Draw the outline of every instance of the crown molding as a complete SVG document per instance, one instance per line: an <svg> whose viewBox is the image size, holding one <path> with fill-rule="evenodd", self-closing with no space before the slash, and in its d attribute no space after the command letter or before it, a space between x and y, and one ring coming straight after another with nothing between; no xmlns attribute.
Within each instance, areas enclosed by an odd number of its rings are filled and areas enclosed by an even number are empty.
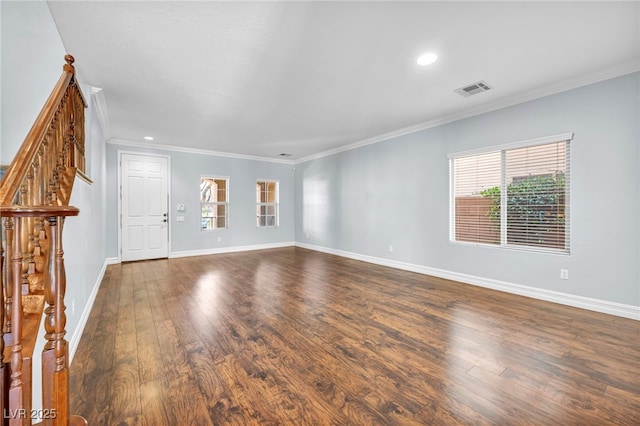
<svg viewBox="0 0 640 426"><path fill-rule="evenodd" d="M380 135L337 148L310 155L294 161L295 164L309 161L392 139L478 115L552 95L632 73L640 71L640 61L632 61L615 67L611 67L597 72L531 90L487 104L446 115L418 124Z"/></svg>
<svg viewBox="0 0 640 426"><path fill-rule="evenodd" d="M291 160L277 159L272 158L224 152L177 146L148 143L127 140L125 139L111 138L106 142L109 144L160 150L193 154L214 156L238 159L277 163L282 164L293 165L295 161Z"/></svg>
<svg viewBox="0 0 640 426"><path fill-rule="evenodd" d="M105 99L103 89L96 87L91 87L91 94L95 108L105 140L109 140L110 136L110 122L108 114L108 110Z"/></svg>
<svg viewBox="0 0 640 426"><path fill-rule="evenodd" d="M170 145L165 145L146 143L115 138L110 138L110 126L103 89L93 87L91 92L94 98L99 120L108 143L120 145L177 152L268 162L293 165L325 157L407 135L453 122L559 93L640 71L640 62L633 61L623 64L571 79L531 90L487 104L434 118L419 124L403 128L362 140L336 148L307 156L299 159L289 160L201 149Z"/></svg>

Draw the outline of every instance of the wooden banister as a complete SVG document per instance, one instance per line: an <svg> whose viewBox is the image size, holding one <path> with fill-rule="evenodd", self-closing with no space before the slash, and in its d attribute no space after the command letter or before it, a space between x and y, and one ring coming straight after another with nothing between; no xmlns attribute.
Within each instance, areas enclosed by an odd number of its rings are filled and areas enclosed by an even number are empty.
<svg viewBox="0 0 640 426"><path fill-rule="evenodd" d="M11 205L20 189L21 184L36 156L56 114L69 87L75 88L85 108L86 101L80 90L75 83L75 69L73 65L75 58L71 55L65 55L66 63L63 67L63 72L54 89L27 135L23 144L16 154L13 161L6 171L0 189L0 205ZM84 168L80 169L84 172Z"/></svg>
<svg viewBox="0 0 640 426"><path fill-rule="evenodd" d="M66 290L66 277L62 244L62 234L65 218L79 214L79 209L68 205L71 191L76 173L84 173L84 110L87 104L75 79L74 57L66 55L63 73L0 183L0 224L2 240L0 247L0 301L0 314L2 337L0 341L0 390L1 425L27 425L41 421L46 425L74 425L87 424L83 418L69 415L68 372L68 350L65 335L66 318L64 298ZM31 360L43 311L44 315L45 340L42 363L43 408L34 413L31 409L32 383Z"/></svg>

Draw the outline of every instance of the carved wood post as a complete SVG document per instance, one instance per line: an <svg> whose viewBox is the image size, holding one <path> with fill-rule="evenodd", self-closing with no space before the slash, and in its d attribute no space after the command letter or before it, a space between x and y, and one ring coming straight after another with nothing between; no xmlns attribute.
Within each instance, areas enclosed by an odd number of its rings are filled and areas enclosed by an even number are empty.
<svg viewBox="0 0 640 426"><path fill-rule="evenodd" d="M11 271L9 261L12 257L13 249L13 220L9 218L5 218L5 234L6 248L7 267L5 273L4 287L5 293L4 307L5 319L5 332L8 334L12 332L13 325L12 324L12 310L13 292L12 281L10 277Z"/></svg>
<svg viewBox="0 0 640 426"><path fill-rule="evenodd" d="M75 136L76 138L75 121L75 94L73 88L73 86L69 86L68 91L68 97L67 102L69 123L68 128L67 155L65 166L68 167L74 167L76 164L76 143Z"/></svg>
<svg viewBox="0 0 640 426"><path fill-rule="evenodd" d="M5 323L4 292L4 285L5 281L4 270L4 250L0 240L0 301L2 301L2 306L0 310L0 330L2 331L0 341L0 355L3 359L0 359L0 384L2 391L0 402L0 411L3 415L7 411L8 405L8 393L4 391L8 389L7 374L7 369L5 368L4 357L4 351L5 347L4 342L5 331L4 327ZM0 216L0 229L4 229L1 223L2 219Z"/></svg>
<svg viewBox="0 0 640 426"><path fill-rule="evenodd" d="M42 189L44 197L43 202L48 205L53 205L54 199L51 192L52 171L50 162L52 146L51 140L53 133L52 127L50 128L42 142L43 153L41 165L42 169ZM43 220L41 232L44 231L44 222Z"/></svg>
<svg viewBox="0 0 640 426"><path fill-rule="evenodd" d="M23 313L21 293L22 264L21 229L22 225L20 219L11 219L14 227L11 266L11 285L14 296L11 310L12 316L12 327L11 342L12 348L10 364L11 375L10 380L11 380L9 392L9 404L10 408L15 410L26 409L24 401L25 396L23 386L23 367L22 344L22 317ZM26 424L26 418L25 419L18 415L14 416L10 416L9 425L12 426ZM11 244L8 240L6 244Z"/></svg>
<svg viewBox="0 0 640 426"><path fill-rule="evenodd" d="M41 172L42 170L40 166L42 152L44 151L40 148L33 162L33 186L31 196L31 205L36 206L42 205L43 201L42 195L41 178L42 180ZM31 228L33 240L33 259L34 263L33 272L35 272L35 256L41 256L41 251L40 240L42 237L40 233L42 218L36 217L32 219L32 223Z"/></svg>
<svg viewBox="0 0 640 426"><path fill-rule="evenodd" d="M49 220L48 235L50 242L50 247L48 261L48 273L45 282L45 301L47 305L45 309L45 320L46 342L42 356L43 396L43 407L56 413L55 419L45 419L45 425L67 425L69 421L68 376L68 352L67 343L64 337L66 333L66 319L64 297L66 290L66 275L64 265L62 242L62 228L64 220L62 217L51 217Z"/></svg>
<svg viewBox="0 0 640 426"><path fill-rule="evenodd" d="M26 247L23 247L26 253L26 259L24 260L27 265L27 274L35 274L35 262L34 258L35 242L35 222L34 218L30 216L23 219L25 229L23 232L27 235L28 243ZM34 206L36 189L35 176L35 167L33 161L26 176L27 182L26 206ZM27 276L26 289L26 293L31 293L31 291Z"/></svg>
<svg viewBox="0 0 640 426"><path fill-rule="evenodd" d="M73 90L75 111L74 118L75 129L76 131L75 142L77 150L74 160L74 166L79 170L84 173L86 172L85 145L85 136L83 131L85 122L84 111L84 104L81 93L76 83Z"/></svg>
<svg viewBox="0 0 640 426"><path fill-rule="evenodd" d="M47 229L47 238L49 241L49 250L45 269L46 271L44 283L45 307L44 311L45 317L44 321L45 335L46 342L43 350L42 359L42 374L43 406L44 409L53 409L55 405L53 377L55 372L55 358L54 354L55 340L55 289L56 285L55 263L56 239L57 235L56 218L49 218Z"/></svg>
<svg viewBox="0 0 640 426"><path fill-rule="evenodd" d="M58 148L59 146L58 141L61 136L60 133L61 132L59 124L60 120L59 111L58 111L54 120L54 133L49 146L50 150L48 160L51 175L49 183L49 190L52 202L51 204L55 204L57 197L57 186L58 176L57 169L56 165L58 156Z"/></svg>
<svg viewBox="0 0 640 426"><path fill-rule="evenodd" d="M19 234L20 236L20 244L23 266L22 264L21 283L21 291L17 294L29 294L29 288L28 276L29 270L29 228L27 224L28 218L15 218L14 221L16 224L16 234L20 230ZM28 192L29 180L29 174L26 175L20 190L19 205L25 206L29 206L29 196ZM18 226L18 222L20 222L20 226Z"/></svg>

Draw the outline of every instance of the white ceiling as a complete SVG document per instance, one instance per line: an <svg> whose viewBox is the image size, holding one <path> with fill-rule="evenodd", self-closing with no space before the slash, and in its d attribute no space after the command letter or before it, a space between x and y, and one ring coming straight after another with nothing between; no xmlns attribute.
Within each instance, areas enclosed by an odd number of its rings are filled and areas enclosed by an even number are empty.
<svg viewBox="0 0 640 426"><path fill-rule="evenodd" d="M143 135L155 136L154 144L185 147L277 159L280 153L291 153L294 160L459 118L640 69L640 2L367 2L357 1L317 2L238 2L202 1L82 2L48 1L67 51L75 56L79 81L102 88L108 110L110 138L144 144ZM486 80L494 90L463 99L453 90L479 80ZM414 60L424 51L435 51L440 59L430 67L419 67Z"/></svg>

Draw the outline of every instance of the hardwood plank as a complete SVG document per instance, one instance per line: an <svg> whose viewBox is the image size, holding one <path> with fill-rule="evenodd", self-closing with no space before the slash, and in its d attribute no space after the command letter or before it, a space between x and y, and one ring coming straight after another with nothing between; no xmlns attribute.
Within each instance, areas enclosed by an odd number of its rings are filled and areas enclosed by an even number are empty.
<svg viewBox="0 0 640 426"><path fill-rule="evenodd" d="M173 411L172 397L176 390L169 390L168 383L165 378L157 378L155 379L140 383L140 392L142 410L139 424L151 426L164 425L176 425L181 424L178 417L181 413Z"/></svg>
<svg viewBox="0 0 640 426"><path fill-rule="evenodd" d="M640 322L624 319L297 248L279 249L111 265L107 270L71 369L72 411L84 415L91 424L225 424L305 424L322 425L371 424L407 425L412 424L552 424L635 424L640 407Z"/></svg>
<svg viewBox="0 0 640 426"><path fill-rule="evenodd" d="M192 344L187 345L186 349L189 363L212 422L218 424L223 422L227 424L238 424L242 422L242 411L231 397L229 390L219 373L211 355L202 344Z"/></svg>
<svg viewBox="0 0 640 426"><path fill-rule="evenodd" d="M137 322L136 331L136 341L138 360L138 370L141 383L165 377L165 368L156 328L153 322L149 319L146 321Z"/></svg>
<svg viewBox="0 0 640 426"><path fill-rule="evenodd" d="M73 364L81 367L80 374L81 380L75 379L70 380L70 405L74 413L82 416L86 419L92 419L91 424L110 424L112 398L113 374L115 349L116 327L118 314L119 286L120 281L116 274L108 274L107 279L103 282L90 316L94 316L98 318L95 330L89 329L85 331L91 334L82 337L79 347L86 345L86 349L77 351ZM76 374L76 367L69 370L72 377ZM114 269L119 270L118 266Z"/></svg>
<svg viewBox="0 0 640 426"><path fill-rule="evenodd" d="M205 426L215 424L208 409L207 404L197 384L191 376L184 376L171 379L168 379L168 388L171 392L171 401L172 411L175 412L178 419L178 424Z"/></svg>
<svg viewBox="0 0 640 426"><path fill-rule="evenodd" d="M138 370L138 359L136 339L136 333L131 333L127 334L117 334L114 351L115 358L113 383L110 390L113 396L111 400L111 423L119 425L134 425L139 423L140 405L140 384Z"/></svg>

